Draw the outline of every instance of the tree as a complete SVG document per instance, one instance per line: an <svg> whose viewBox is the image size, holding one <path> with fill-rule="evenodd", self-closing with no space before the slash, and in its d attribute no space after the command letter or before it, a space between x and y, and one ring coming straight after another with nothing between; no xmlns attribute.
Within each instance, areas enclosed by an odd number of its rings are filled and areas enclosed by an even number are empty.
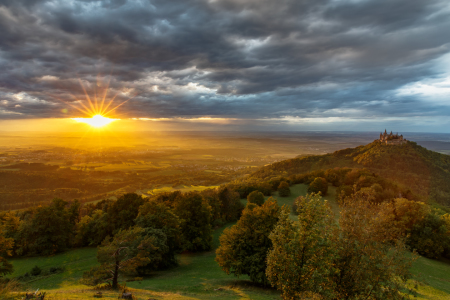
<svg viewBox="0 0 450 300"><path fill-rule="evenodd" d="M278 189L279 195L282 197L286 197L290 196L291 192L289 186L289 184L285 181L283 181L279 184Z"/></svg>
<svg viewBox="0 0 450 300"><path fill-rule="evenodd" d="M5 238L4 233L3 226L0 225L0 278L5 275L10 274L13 272L13 267L11 263L7 261L6 257L12 255L12 249L14 244L14 240L11 238Z"/></svg>
<svg viewBox="0 0 450 300"><path fill-rule="evenodd" d="M211 249L212 245L212 228L210 223L211 213L211 208L198 192L190 192L188 193L178 195L174 202L174 213L181 219L181 230L183 238L183 249L190 251L206 251Z"/></svg>
<svg viewBox="0 0 450 300"><path fill-rule="evenodd" d="M83 283L91 285L96 285L103 282L107 282L111 284L112 288L117 289L118 285L119 275L131 275L137 273L137 268L144 265L153 264L157 265L162 259L162 254L165 250L165 242L166 237L162 231L154 229L147 231L139 227L135 227L127 230L121 230L116 234L112 240L106 238L98 249L97 259L100 265L83 274Z"/></svg>
<svg viewBox="0 0 450 300"><path fill-rule="evenodd" d="M76 210L72 206L80 206L76 201L68 207L68 202L58 199L54 199L50 205L46 206L38 207L27 220L22 223L20 228L19 237L22 240L21 245L22 248L17 251L21 254L28 252L34 254L49 255L63 251L72 245L75 232L75 224L76 216L73 215Z"/></svg>
<svg viewBox="0 0 450 300"><path fill-rule="evenodd" d="M282 209L279 220L269 237L274 247L269 252L267 258L267 268L266 273L271 285L281 290L283 299L303 299L317 293L327 298L332 298L334 291L334 285L332 277L337 271L333 264L337 256L336 241L338 235L337 226L330 208L322 199L318 193L307 198L298 198L300 208L298 216L298 222L293 222L289 217L290 211L286 208Z"/></svg>
<svg viewBox="0 0 450 300"><path fill-rule="evenodd" d="M429 212L424 218L414 224L409 232L409 235L407 239L407 244L421 255L431 258L440 258L446 250L450 249L450 225L444 216L439 215L434 212Z"/></svg>
<svg viewBox="0 0 450 300"><path fill-rule="evenodd" d="M177 215L168 207L165 204L152 200L139 207L139 214L135 221L136 225L143 228L152 228L161 230L167 236L167 252L163 253L163 259L158 267L158 268L165 268L177 265L177 261L175 257L176 252L182 249L182 241L183 243L181 228L181 222ZM141 269L145 269L144 265Z"/></svg>
<svg viewBox="0 0 450 300"><path fill-rule="evenodd" d="M380 231L385 230L386 234L385 241L389 238L393 238L393 241L406 237L417 223L418 225L430 212L429 207L422 202L413 201L403 198L398 198L379 204L378 222Z"/></svg>
<svg viewBox="0 0 450 300"><path fill-rule="evenodd" d="M266 267L266 259L268 251L272 246L272 242L269 238L269 234L273 229L278 220L279 211L279 207L276 201L271 196L263 205L259 206L253 203L248 203L240 219L237 224L228 229L225 229L220 238L220 245L216 252L216 261L222 269L228 274L232 273L236 276L244 275L248 275L252 281L266 285L269 284L265 273Z"/></svg>
<svg viewBox="0 0 450 300"><path fill-rule="evenodd" d="M309 192L307 193L318 193L320 192L322 196L325 196L327 194L328 188L328 184L325 178L320 177L316 177L310 184L307 191Z"/></svg>
<svg viewBox="0 0 450 300"><path fill-rule="evenodd" d="M265 201L263 193L262 193L258 191L252 191L247 197L248 204L249 203L254 203L258 205L260 205L264 204L264 200Z"/></svg>
<svg viewBox="0 0 450 300"><path fill-rule="evenodd" d="M107 211L109 220L109 223L113 225L113 233L118 231L121 229L127 229L134 225L134 220L137 216L139 211L139 207L144 204L145 201L142 196L138 195L135 193L128 193L123 195L109 207Z"/></svg>
<svg viewBox="0 0 450 300"><path fill-rule="evenodd" d="M335 285L335 299L405 299L399 291L411 276L410 267L416 256L406 256L406 247L401 239L392 243L393 238L386 236L387 230L380 230L379 208L377 204L372 203L360 195L355 194L354 196L345 200L341 207L341 213L339 221L340 227L340 233L337 246L338 252L338 257L335 261L335 265L339 270L333 278Z"/></svg>
<svg viewBox="0 0 450 300"><path fill-rule="evenodd" d="M222 220L227 221L233 221L238 220L241 215L242 211L244 207L240 201L239 193L232 190L227 187L220 187L217 192L218 199L221 205L220 207L221 209Z"/></svg>

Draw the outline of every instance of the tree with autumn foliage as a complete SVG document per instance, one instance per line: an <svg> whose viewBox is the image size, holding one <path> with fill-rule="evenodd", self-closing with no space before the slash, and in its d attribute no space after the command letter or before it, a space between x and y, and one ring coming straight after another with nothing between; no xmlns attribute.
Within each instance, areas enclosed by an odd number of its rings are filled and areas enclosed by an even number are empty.
<svg viewBox="0 0 450 300"><path fill-rule="evenodd" d="M338 271L333 277L335 285L335 299L407 299L400 291L404 287L407 280L411 277L410 268L416 256L407 255L407 249L402 239L395 239L398 233L393 230L391 238L388 231L380 229L379 206L365 199L371 195L356 193L342 203L339 222L340 232L336 248L338 249L337 258L334 263Z"/></svg>
<svg viewBox="0 0 450 300"><path fill-rule="evenodd" d="M166 240L166 236L161 230L153 229L146 230L139 227L135 227L127 230L121 230L116 234L112 240L106 238L98 249L97 259L100 265L83 274L83 278L82 283L90 285L96 285L100 283L106 282L110 283L112 288L117 289L120 275L132 275L137 274L138 267L151 264L157 266L163 258L163 253L167 251Z"/></svg>
<svg viewBox="0 0 450 300"><path fill-rule="evenodd" d="M263 205L259 206L253 203L248 203L238 223L230 228L225 229L220 239L220 245L216 252L216 260L221 268L228 274L232 273L236 276L244 275L248 275L252 281L265 285L269 284L265 273L266 267L266 261L268 250L271 249L272 245L269 235L278 221L279 213L279 207L276 200L270 197Z"/></svg>
<svg viewBox="0 0 450 300"><path fill-rule="evenodd" d="M300 299L309 298L316 294L320 294L329 299L334 297L334 283L332 278L338 271L334 266L334 262L337 258L336 240L338 236L337 225L330 208L318 193L306 197L298 198L299 213L297 223L289 218L290 210L283 207L277 224L269 237L274 247L268 252L266 274L272 286L281 291L283 299Z"/></svg>

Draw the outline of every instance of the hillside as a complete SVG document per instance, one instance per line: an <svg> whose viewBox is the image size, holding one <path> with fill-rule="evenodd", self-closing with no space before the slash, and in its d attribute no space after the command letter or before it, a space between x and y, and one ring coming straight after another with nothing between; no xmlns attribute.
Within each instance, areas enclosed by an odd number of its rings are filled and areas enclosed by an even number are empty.
<svg viewBox="0 0 450 300"><path fill-rule="evenodd" d="M365 168L382 177L392 181L401 187L409 189L420 198L425 201L431 201L450 207L450 156L431 151L412 142L408 142L402 145L384 145L377 140L369 144L362 146L340 150L330 154L300 157L279 162L266 166L251 174L250 178L268 179L277 176L286 176L318 170L324 170L338 167L359 168Z"/></svg>

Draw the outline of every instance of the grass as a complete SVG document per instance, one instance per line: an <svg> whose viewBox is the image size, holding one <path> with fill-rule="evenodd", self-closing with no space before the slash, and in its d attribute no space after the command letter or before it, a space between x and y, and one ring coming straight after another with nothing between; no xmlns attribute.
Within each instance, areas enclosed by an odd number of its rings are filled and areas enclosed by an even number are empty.
<svg viewBox="0 0 450 300"><path fill-rule="evenodd" d="M209 299L216 297L223 299L279 299L279 293L272 289L264 288L254 284L245 276L237 278L222 271L215 261L215 251L187 254L181 254L177 257L180 263L179 267L164 271L157 272L139 282L128 282L127 285L138 299ZM92 299L95 291L88 287L79 284L82 274L97 264L96 256L97 248L83 248L72 250L65 253L47 257L24 258L12 260L15 270L11 277L23 275L28 272L36 265L43 269L47 269L51 267L64 266L64 273L51 275L47 277L37 277L40 279L24 284L24 290L33 291L38 288L42 291L47 291L49 299L61 300L70 299ZM219 237L225 228L234 225L233 223L215 231L213 235L213 249L219 245ZM112 291L105 291L102 298L117 299L119 293Z"/></svg>

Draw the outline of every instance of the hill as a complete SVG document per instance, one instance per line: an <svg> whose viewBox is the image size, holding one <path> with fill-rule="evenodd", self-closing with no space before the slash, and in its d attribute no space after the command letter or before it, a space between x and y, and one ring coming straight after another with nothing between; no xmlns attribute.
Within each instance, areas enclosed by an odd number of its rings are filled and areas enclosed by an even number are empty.
<svg viewBox="0 0 450 300"><path fill-rule="evenodd" d="M385 145L376 140L364 146L336 151L330 154L299 157L279 162L263 167L248 177L265 180L278 176L287 176L305 173L312 171L346 167L351 168L364 168L392 182L402 188L411 190L417 197L426 202L435 202L450 207L450 156L431 151L410 141L400 145Z"/></svg>

